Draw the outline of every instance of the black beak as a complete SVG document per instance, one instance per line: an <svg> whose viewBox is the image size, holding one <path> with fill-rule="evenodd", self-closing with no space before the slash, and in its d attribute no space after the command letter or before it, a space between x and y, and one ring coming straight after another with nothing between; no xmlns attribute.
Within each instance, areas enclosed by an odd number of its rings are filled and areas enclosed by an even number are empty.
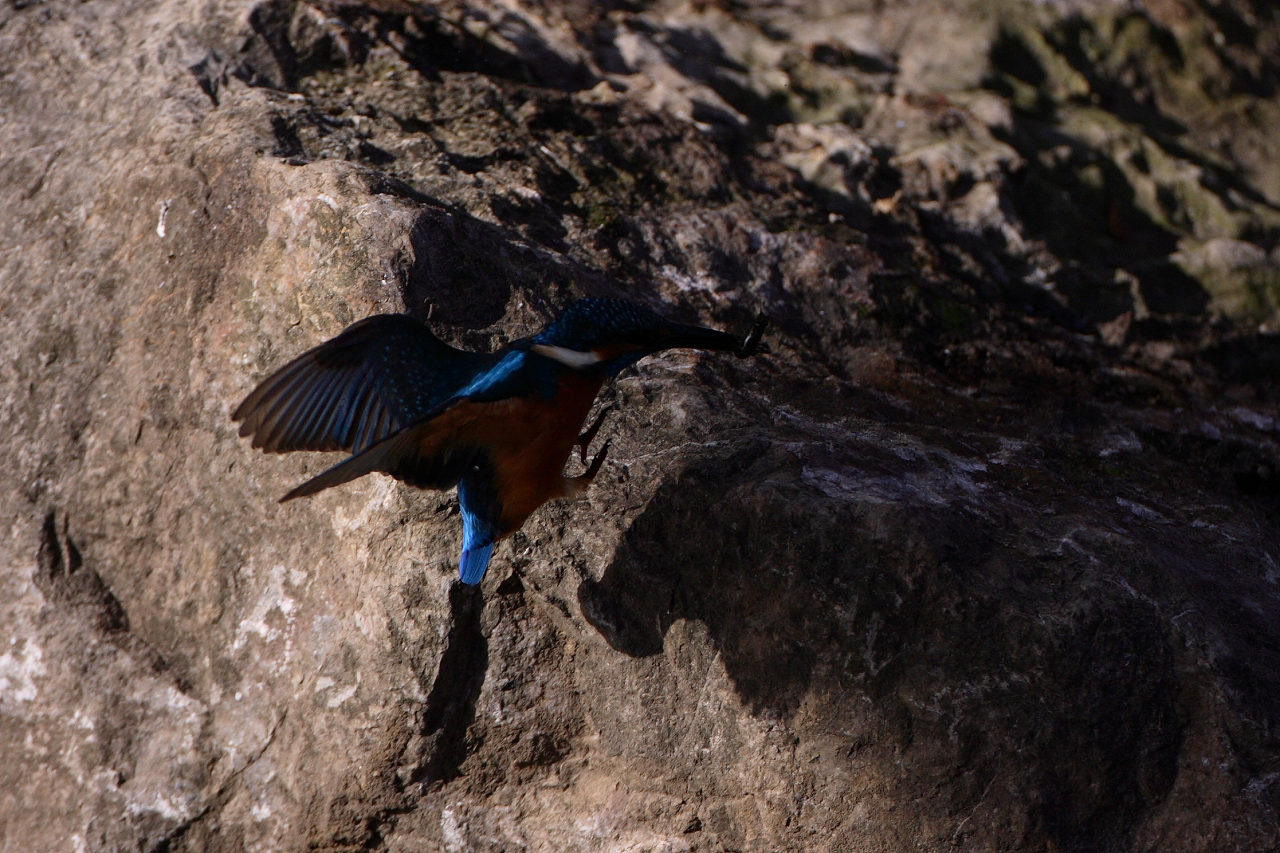
<svg viewBox="0 0 1280 853"><path fill-rule="evenodd" d="M663 326L658 339L659 349L684 348L734 352L738 357L745 358L753 355L761 350L763 334L768 323L767 317L762 312L757 317L750 331L742 338L726 332L702 327L680 324L670 324Z"/></svg>

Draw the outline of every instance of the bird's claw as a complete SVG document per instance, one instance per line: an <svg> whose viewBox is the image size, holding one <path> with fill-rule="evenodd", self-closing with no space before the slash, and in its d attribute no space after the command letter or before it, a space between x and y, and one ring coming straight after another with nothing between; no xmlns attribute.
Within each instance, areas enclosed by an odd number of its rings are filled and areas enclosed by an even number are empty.
<svg viewBox="0 0 1280 853"><path fill-rule="evenodd" d="M615 408L617 404L611 403L603 408L592 423L578 438L576 445L579 450L579 457L583 465L587 464L587 449L601 427L607 414Z"/></svg>
<svg viewBox="0 0 1280 853"><path fill-rule="evenodd" d="M588 489L601 469L606 458L610 443L607 441L593 459L585 472L579 476L565 479L564 496L572 498L582 494Z"/></svg>

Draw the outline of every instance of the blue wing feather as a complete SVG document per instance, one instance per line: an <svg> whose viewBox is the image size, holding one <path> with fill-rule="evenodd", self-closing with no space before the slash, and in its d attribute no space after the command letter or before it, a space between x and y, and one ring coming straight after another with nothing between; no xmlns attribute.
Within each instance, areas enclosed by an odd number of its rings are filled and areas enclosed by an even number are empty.
<svg viewBox="0 0 1280 853"><path fill-rule="evenodd" d="M522 375L530 362L527 353L523 350L513 350L505 353L495 365L477 376L457 393L457 397L481 401L490 401L519 395L521 391L528 391L530 384L527 376Z"/></svg>
<svg viewBox="0 0 1280 853"><path fill-rule="evenodd" d="M460 351L439 340L423 323L406 315L377 315L355 323L333 339L303 354L263 381L237 408L232 418L241 422L240 435L253 435L253 445L270 452L301 450L345 450L358 453L427 415L456 394L470 379L500 361L496 355Z"/></svg>
<svg viewBox="0 0 1280 853"><path fill-rule="evenodd" d="M447 488L457 483L464 533L459 569L462 582L477 585L485 575L495 544L508 530L501 529L502 505L488 458L483 449L470 442L464 425L484 416L488 405L518 397L555 395L559 365L549 359L532 357L518 345L499 354L484 357L484 365L453 386L455 390L407 424L395 419L395 410L366 404L361 394L373 397L374 391L358 391L345 396L320 382L312 390L321 406L336 411L331 421L340 432L350 426L353 455L289 492L282 501L308 495L378 470L419 488ZM432 398L431 393L422 396L421 374L401 384L400 390L417 388L420 400ZM309 416L296 422L311 434L319 428ZM413 405L400 408L399 412L412 411ZM308 405L302 412L305 416L312 411Z"/></svg>

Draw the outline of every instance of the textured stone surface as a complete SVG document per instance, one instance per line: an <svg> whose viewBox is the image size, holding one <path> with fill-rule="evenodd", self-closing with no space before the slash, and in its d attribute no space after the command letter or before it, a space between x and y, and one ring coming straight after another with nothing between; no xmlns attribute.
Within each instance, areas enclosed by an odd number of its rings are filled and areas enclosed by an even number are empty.
<svg viewBox="0 0 1280 853"><path fill-rule="evenodd" d="M1277 13L1260 2L784 4L49 2L0 8L0 431L8 464L0 468L0 846L14 850L1261 850L1279 847L1280 575L1277 349ZM771 353L749 361L677 352L646 361L609 390L611 462L584 499L543 508L498 553L481 592L455 583L460 530L454 498L371 478L283 507L275 499L332 459L260 456L236 437L229 411L272 368L371 312L411 310L460 346L489 347L531 331L580 294L630 296L684 319L741 329L759 309L772 315Z"/></svg>

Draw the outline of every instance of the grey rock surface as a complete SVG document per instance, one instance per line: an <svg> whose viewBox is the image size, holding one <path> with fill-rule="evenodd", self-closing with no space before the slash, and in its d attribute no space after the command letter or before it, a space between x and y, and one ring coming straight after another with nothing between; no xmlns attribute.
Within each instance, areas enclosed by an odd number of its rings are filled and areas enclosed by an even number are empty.
<svg viewBox="0 0 1280 853"><path fill-rule="evenodd" d="M0 846L7 850L854 850L1254 851L1280 848L1280 435L1277 138L1280 18L1257 2L832 3L242 2L46 2L0 6L0 509ZM237 438L230 410L271 369L372 312L411 311L458 345L488 349L537 328L576 295L627 296L689 321L743 329L758 309L773 317L770 353L749 361L676 351L644 362L609 389L611 462L582 500L546 506L502 546L480 592L456 583L457 502L373 477L282 507L276 498L335 460L321 455L261 456Z"/></svg>

